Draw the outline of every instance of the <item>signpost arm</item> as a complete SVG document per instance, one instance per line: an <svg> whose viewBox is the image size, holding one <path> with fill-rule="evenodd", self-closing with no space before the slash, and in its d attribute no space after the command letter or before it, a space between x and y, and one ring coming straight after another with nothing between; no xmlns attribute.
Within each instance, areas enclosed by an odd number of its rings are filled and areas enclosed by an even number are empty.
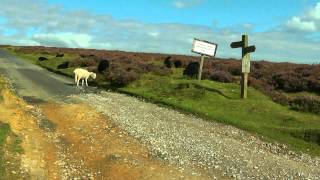
<svg viewBox="0 0 320 180"><path fill-rule="evenodd" d="M201 81L202 72L204 59L206 57L203 55L201 55L201 59L200 64L198 75L198 80Z"/></svg>
<svg viewBox="0 0 320 180"><path fill-rule="evenodd" d="M248 80L248 72L242 72L241 79L241 98L246 99L247 97ZM245 48L248 47L248 35L242 35L242 40L243 44L242 51L242 65L247 59L249 62L250 58L250 54L245 52Z"/></svg>

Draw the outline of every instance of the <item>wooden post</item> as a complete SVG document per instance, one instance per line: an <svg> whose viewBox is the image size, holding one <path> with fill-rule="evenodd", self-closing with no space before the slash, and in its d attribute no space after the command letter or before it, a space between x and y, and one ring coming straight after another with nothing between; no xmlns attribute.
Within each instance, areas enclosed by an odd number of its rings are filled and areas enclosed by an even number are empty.
<svg viewBox="0 0 320 180"><path fill-rule="evenodd" d="M247 98L248 80L248 75L250 72L250 54L251 52L255 52L256 48L255 46L248 46L248 35L242 35L242 41L232 42L230 45L231 48L242 48L242 53L241 72L241 98L245 99L246 98Z"/></svg>
<svg viewBox="0 0 320 180"><path fill-rule="evenodd" d="M249 47L248 46L248 35L242 35L242 40L243 44L242 49L242 67L241 84L241 98L246 99L247 97L248 79L248 73L250 73L245 70L245 65L249 63L250 63L250 54L245 52L245 48Z"/></svg>
<svg viewBox="0 0 320 180"><path fill-rule="evenodd" d="M198 81L201 81L202 71L204 61L204 57L206 56L202 55L201 54L201 58L200 65L198 75Z"/></svg>

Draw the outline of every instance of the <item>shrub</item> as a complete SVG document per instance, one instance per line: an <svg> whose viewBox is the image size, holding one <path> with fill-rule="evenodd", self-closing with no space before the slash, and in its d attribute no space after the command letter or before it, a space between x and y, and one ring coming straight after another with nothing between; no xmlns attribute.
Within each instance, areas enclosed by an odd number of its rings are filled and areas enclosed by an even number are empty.
<svg viewBox="0 0 320 180"><path fill-rule="evenodd" d="M42 61L49 60L45 57L39 57L38 60L40 61Z"/></svg>
<svg viewBox="0 0 320 180"><path fill-rule="evenodd" d="M56 57L64 57L64 54L62 53L58 53L57 52Z"/></svg>
<svg viewBox="0 0 320 180"><path fill-rule="evenodd" d="M203 69L202 74L202 79L210 79L211 75L212 75L212 71L208 69Z"/></svg>
<svg viewBox="0 0 320 180"><path fill-rule="evenodd" d="M80 58L70 61L69 66L72 67L84 67L95 66L97 63L95 59L89 58L81 59L83 58Z"/></svg>
<svg viewBox="0 0 320 180"><path fill-rule="evenodd" d="M182 67L182 62L179 60L175 60L174 63L175 68L179 68Z"/></svg>
<svg viewBox="0 0 320 180"><path fill-rule="evenodd" d="M110 81L111 85L117 87L121 87L125 86L134 81L138 79L139 78L139 74L133 71L127 71L123 69L118 69L114 71L109 73L107 76L107 80Z"/></svg>
<svg viewBox="0 0 320 180"><path fill-rule="evenodd" d="M278 74L275 74L272 78L275 84L276 89L280 89L285 91L288 92L300 92L308 89L308 85L306 80L302 78L303 77L299 74L294 73L290 72L282 72Z"/></svg>
<svg viewBox="0 0 320 180"><path fill-rule="evenodd" d="M67 62L65 62L57 66L57 69L64 69L68 68L69 64L68 60Z"/></svg>
<svg viewBox="0 0 320 180"><path fill-rule="evenodd" d="M101 73L105 72L107 69L108 67L109 69L109 61L104 59L100 60L100 61L98 65L98 72Z"/></svg>
<svg viewBox="0 0 320 180"><path fill-rule="evenodd" d="M89 72L92 72L97 73L98 72L96 66L90 66L86 68Z"/></svg>
<svg viewBox="0 0 320 180"><path fill-rule="evenodd" d="M290 99L288 96L280 92L276 91L267 92L269 93L269 96L271 96L273 101L278 103L282 105L289 105Z"/></svg>
<svg viewBox="0 0 320 180"><path fill-rule="evenodd" d="M300 111L315 113L320 114L320 100L315 98L316 97L308 96L300 96L290 101L290 103L289 103L292 109Z"/></svg>
<svg viewBox="0 0 320 180"><path fill-rule="evenodd" d="M235 67L231 69L230 68L230 73L235 76L240 76L241 74L241 68L239 67Z"/></svg>
<svg viewBox="0 0 320 180"><path fill-rule="evenodd" d="M169 56L164 60L164 64L167 68L171 68L172 67L171 56Z"/></svg>
<svg viewBox="0 0 320 180"><path fill-rule="evenodd" d="M211 80L213 80L221 82L228 83L232 82L233 79L231 74L229 72L223 71L216 71L212 73L210 77Z"/></svg>
<svg viewBox="0 0 320 180"><path fill-rule="evenodd" d="M184 69L183 74L184 75L186 75L190 77L195 77L197 76L199 72L199 68L200 66L199 62L190 62L186 68Z"/></svg>

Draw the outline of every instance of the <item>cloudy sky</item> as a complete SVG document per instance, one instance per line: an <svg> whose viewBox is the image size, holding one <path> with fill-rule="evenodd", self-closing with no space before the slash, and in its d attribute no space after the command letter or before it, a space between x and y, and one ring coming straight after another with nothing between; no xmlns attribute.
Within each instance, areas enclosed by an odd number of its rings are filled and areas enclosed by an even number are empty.
<svg viewBox="0 0 320 180"><path fill-rule="evenodd" d="M36 45L66 47L73 47L105 49L183 54L191 54L191 47L193 38L200 38L219 44L217 57L240 57L240 49L231 49L229 46L231 42L240 40L242 34L249 34L249 44L256 45L257 49L252 55L253 59L260 60L287 61L301 63L320 63L320 0L192 0L66 0L0 0L0 44L23 45Z"/></svg>

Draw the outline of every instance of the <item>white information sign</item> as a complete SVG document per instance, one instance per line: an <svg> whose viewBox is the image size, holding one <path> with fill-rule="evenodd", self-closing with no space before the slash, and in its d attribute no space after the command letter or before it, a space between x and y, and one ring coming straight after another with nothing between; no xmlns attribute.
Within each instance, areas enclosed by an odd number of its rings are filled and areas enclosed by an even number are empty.
<svg viewBox="0 0 320 180"><path fill-rule="evenodd" d="M206 41L201 40L197 39L194 39L193 43L192 52L199 53L197 54L205 55L213 57L215 56L217 48L217 44Z"/></svg>

